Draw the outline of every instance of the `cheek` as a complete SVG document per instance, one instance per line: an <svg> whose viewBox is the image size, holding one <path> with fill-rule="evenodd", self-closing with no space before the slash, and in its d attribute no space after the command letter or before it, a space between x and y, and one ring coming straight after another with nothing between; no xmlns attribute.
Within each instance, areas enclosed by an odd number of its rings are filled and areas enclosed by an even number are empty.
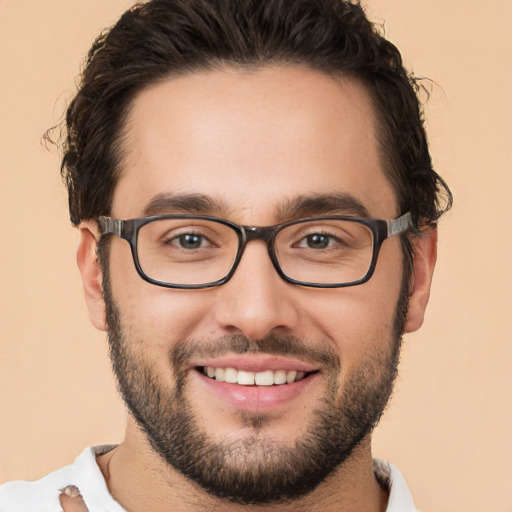
<svg viewBox="0 0 512 512"><path fill-rule="evenodd" d="M380 300L375 295L370 299L362 294L348 294L344 297L330 297L319 301L317 309L310 304L310 316L313 316L313 309L315 309L314 321L319 329L323 331L334 344L343 357L345 353L357 352L366 350L375 343L377 339L382 337L383 333L389 333L392 329L396 300Z"/></svg>
<svg viewBox="0 0 512 512"><path fill-rule="evenodd" d="M110 266L110 279L113 298L120 311L123 324L131 342L143 342L147 346L159 347L167 351L182 340L193 337L200 327L201 319L205 318L211 306L209 294L201 290L190 291L170 289L154 285L143 280L137 272L129 249L120 245L111 249L111 262L115 258L115 265Z"/></svg>
<svg viewBox="0 0 512 512"><path fill-rule="evenodd" d="M120 300L119 306L126 324L130 325L132 336L144 341L146 346L159 347L167 352L177 344L187 339L199 337L199 331L209 308L208 300L200 300L197 292L169 290L152 285L148 283L148 285L139 287L139 293L132 293L128 291L124 298Z"/></svg>
<svg viewBox="0 0 512 512"><path fill-rule="evenodd" d="M393 331L396 309L400 293L402 281L402 267L400 258L393 258L394 263L388 264L382 268L378 266L374 275L367 283L358 286L310 293L308 297L304 297L303 306L303 315L307 316L317 332L323 334L340 355L343 364L346 368L354 365L370 351L389 346L393 341Z"/></svg>

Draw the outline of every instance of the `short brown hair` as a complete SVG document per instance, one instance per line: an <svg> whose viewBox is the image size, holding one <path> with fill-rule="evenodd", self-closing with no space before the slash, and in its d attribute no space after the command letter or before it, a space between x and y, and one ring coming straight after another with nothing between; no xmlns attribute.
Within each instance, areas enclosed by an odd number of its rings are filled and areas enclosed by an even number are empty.
<svg viewBox="0 0 512 512"><path fill-rule="evenodd" d="M386 173L395 189L401 214L410 211L416 226L435 224L439 216L451 206L451 194L445 183L432 168L416 81L403 67L400 53L367 18L360 3L342 0L153 0L136 5L125 13L113 27L99 36L90 50L79 88L67 111L61 171L68 189L70 216L73 223L109 214L119 169L122 128L134 96L145 87L169 76L225 65L258 67L271 63L297 63L331 74L354 77L365 85L371 94L379 123L379 143Z"/></svg>

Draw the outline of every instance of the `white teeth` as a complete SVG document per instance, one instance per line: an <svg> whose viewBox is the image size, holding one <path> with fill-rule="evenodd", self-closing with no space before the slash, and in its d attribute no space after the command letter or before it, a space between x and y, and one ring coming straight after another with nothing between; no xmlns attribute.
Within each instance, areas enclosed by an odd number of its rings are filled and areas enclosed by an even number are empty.
<svg viewBox="0 0 512 512"><path fill-rule="evenodd" d="M297 374L297 372L295 371L289 371L286 376L286 380L288 384L294 382L296 378Z"/></svg>
<svg viewBox="0 0 512 512"><path fill-rule="evenodd" d="M274 373L274 384L278 385L287 383L287 372L284 370L279 370L275 372Z"/></svg>
<svg viewBox="0 0 512 512"><path fill-rule="evenodd" d="M219 381L225 381L224 376L225 371L224 370L223 368L215 368L215 379Z"/></svg>
<svg viewBox="0 0 512 512"><path fill-rule="evenodd" d="M263 372L259 372L255 374L255 383L256 385L265 386L272 386L274 383L274 373L272 370L268 370Z"/></svg>
<svg viewBox="0 0 512 512"><path fill-rule="evenodd" d="M238 373L236 369L232 368L226 368L224 374L224 381L228 383L237 383L238 379Z"/></svg>
<svg viewBox="0 0 512 512"><path fill-rule="evenodd" d="M254 385L255 381L255 374L252 372L248 372L240 370L238 372L238 378L237 380L238 384L243 385Z"/></svg>
<svg viewBox="0 0 512 512"><path fill-rule="evenodd" d="M248 385L267 386L289 384L300 381L305 377L306 373L302 371L289 370L291 371L281 370L274 371L270 370L255 373L236 369L231 367L225 368L204 367L204 374L218 381L230 383L236 383L240 385Z"/></svg>
<svg viewBox="0 0 512 512"><path fill-rule="evenodd" d="M299 371L298 370L295 379L295 381L299 381L303 379L305 376L305 372Z"/></svg>

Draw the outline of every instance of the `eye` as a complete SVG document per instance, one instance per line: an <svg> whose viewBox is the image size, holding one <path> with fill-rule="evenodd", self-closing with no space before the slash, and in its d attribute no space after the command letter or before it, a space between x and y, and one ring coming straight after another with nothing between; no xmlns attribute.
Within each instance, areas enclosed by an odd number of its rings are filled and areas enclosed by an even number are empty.
<svg viewBox="0 0 512 512"><path fill-rule="evenodd" d="M173 245L183 249L195 249L212 246L213 244L203 235L195 233L183 233L170 239L167 244Z"/></svg>
<svg viewBox="0 0 512 512"><path fill-rule="evenodd" d="M306 237L306 242L309 248L321 249L325 248L329 245L330 239L331 238L327 236L322 234L313 234Z"/></svg>
<svg viewBox="0 0 512 512"><path fill-rule="evenodd" d="M333 245L340 245L342 240L332 235L325 233L311 233L300 240L294 247L313 249L325 249Z"/></svg>

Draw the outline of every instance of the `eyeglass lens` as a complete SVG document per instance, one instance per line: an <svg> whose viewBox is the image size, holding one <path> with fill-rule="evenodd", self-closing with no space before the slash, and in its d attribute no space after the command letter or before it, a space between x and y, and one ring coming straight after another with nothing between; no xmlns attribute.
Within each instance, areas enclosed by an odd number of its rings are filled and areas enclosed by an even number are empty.
<svg viewBox="0 0 512 512"><path fill-rule="evenodd" d="M137 245L138 260L143 271L150 278L164 283L183 285L202 285L223 279L231 270L235 262L239 246L239 238L237 232L229 226L212 220L183 218L179 219L160 219L142 226L139 231ZM274 250L282 272L291 279L307 283L332 284L350 283L362 279L367 273L372 261L373 245L373 233L366 225L357 222L344 220L323 220L308 221L289 225L280 230L275 239Z"/></svg>

